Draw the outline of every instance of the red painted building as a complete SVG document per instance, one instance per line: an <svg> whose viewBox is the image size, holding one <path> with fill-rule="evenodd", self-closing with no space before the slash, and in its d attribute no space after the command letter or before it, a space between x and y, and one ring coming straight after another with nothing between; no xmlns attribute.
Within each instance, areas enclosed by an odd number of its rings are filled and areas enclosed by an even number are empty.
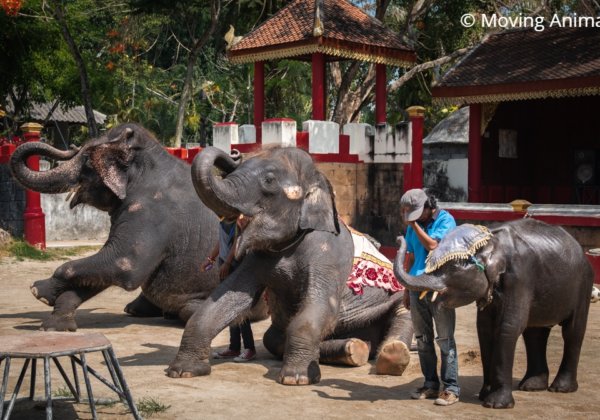
<svg viewBox="0 0 600 420"><path fill-rule="evenodd" d="M600 132L598 128L598 117L600 109L600 31L594 28L547 28L539 33L531 29L509 31L489 36L457 65L447 73L432 92L437 101L470 106L468 198L469 202L506 203L516 199L525 199L535 204L569 204L600 205Z"/></svg>
<svg viewBox="0 0 600 420"><path fill-rule="evenodd" d="M529 216L566 227L585 249L600 248L600 71L600 31L595 28L570 28L548 27L538 32L532 29L506 31L489 36L446 74L432 91L437 101L469 106L468 185L468 203L450 209L458 219L496 221ZM534 204L523 212L502 208L502 204L516 199L524 199ZM596 271L596 283L600 282L600 256L587 253ZM496 205L474 203L501 203Z"/></svg>

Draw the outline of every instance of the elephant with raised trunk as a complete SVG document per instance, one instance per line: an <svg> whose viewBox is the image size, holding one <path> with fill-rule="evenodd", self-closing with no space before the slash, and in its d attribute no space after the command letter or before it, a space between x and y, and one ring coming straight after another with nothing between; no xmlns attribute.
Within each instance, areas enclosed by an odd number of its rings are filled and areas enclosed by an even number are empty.
<svg viewBox="0 0 600 420"><path fill-rule="evenodd" d="M27 143L18 147L11 158L11 168L15 178L26 188L44 193L60 193L73 191L70 208L85 203L110 214L111 225L108 240L97 254L62 264L49 279L35 281L30 289L37 299L54 308L50 317L43 322L42 327L48 330L76 330L75 312L79 305L112 285L131 291L141 286L141 294L124 309L127 313L140 316L154 316L169 312L187 320L198 304L208 296L218 283L215 271L201 272L200 264L217 240L218 220L214 213L199 201L191 181L190 165L168 154L152 134L139 125L123 124L77 149L61 151L43 143ZM39 155L62 161L57 167L44 172L31 171L26 165L27 157Z"/></svg>
<svg viewBox="0 0 600 420"><path fill-rule="evenodd" d="M593 278L592 269L579 244L564 229L531 219L523 219L501 225L491 230L481 226L461 225L444 237L428 257L425 274L413 277L404 271L402 257L406 249L404 238L399 237L400 249L394 264L395 275L409 290L434 293L429 294L436 304L454 308L476 302L480 309L477 313L477 329L483 367L483 384L478 396L484 406L494 408L511 408L515 405L512 393L512 376L516 342L523 335L527 356L527 370L519 385L519 390L532 391L574 392L578 388L577 371L581 348L586 328ZM553 325L561 325L564 342L563 358L555 378L550 386L546 354L547 341Z"/></svg>
<svg viewBox="0 0 600 420"><path fill-rule="evenodd" d="M358 366L366 363L369 357L377 357L376 373L400 375L410 360L408 348L412 337L410 314L403 307L401 290L393 293L383 288L366 286L358 296L347 284L353 265L354 242L349 228L339 221L330 182L317 170L308 152L295 148L268 148L237 162L217 148L207 148L194 161L192 168L193 183L202 201L219 215L231 219L242 213L250 219L237 244L236 255L241 261L237 269L223 281L187 323L178 353L166 372L170 377L186 377L209 374L211 369L209 362L211 340L241 312L250 308L266 287L272 322L262 340L266 348L283 362L278 381L283 384L300 386L320 381L319 362ZM391 262L388 271L393 278Z"/></svg>

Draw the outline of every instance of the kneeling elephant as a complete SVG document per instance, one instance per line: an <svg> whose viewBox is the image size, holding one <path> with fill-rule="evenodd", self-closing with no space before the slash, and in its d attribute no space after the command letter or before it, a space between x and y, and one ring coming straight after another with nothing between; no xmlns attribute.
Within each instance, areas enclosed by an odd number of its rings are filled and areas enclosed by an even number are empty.
<svg viewBox="0 0 600 420"><path fill-rule="evenodd" d="M412 326L409 315L402 305L402 292L376 287L364 287L361 294L356 294L347 284L354 260L354 242L349 228L339 222L331 185L324 175L317 170L309 154L298 148L275 148L264 150L238 164L227 154L215 148L207 148L194 161L192 171L193 182L202 201L220 216L231 218L243 213L250 221L237 242L236 257L243 257L239 266L211 295L192 316L187 324L177 356L166 372L172 378L210 374L209 354L212 339L238 315L252 306L266 287L272 322L262 341L270 352L284 360L279 379L282 384L299 385L315 383L320 380L319 362L358 365L366 363L369 356L377 356L376 371L383 374L401 374L410 360L408 346L412 337ZM214 166L220 170L221 176L215 175ZM391 262L388 273L393 277Z"/></svg>
<svg viewBox="0 0 600 420"><path fill-rule="evenodd" d="M94 255L66 262L57 268L50 278L33 282L31 290L35 297L53 308L52 314L41 326L48 330L76 330L75 311L81 304L111 286L118 286L127 290L141 289L140 295L125 308L126 312L139 316L157 316L164 312L174 314L186 321L194 311L197 304L209 296L218 283L217 273L200 271L200 263L217 241L218 218L199 201L191 180L190 165L170 155L150 132L135 124L121 124L96 139L89 140L79 149L60 151L44 143L26 143L17 148L11 159L11 168L15 177L24 187L44 193L74 192L69 207L85 204L107 212L111 218L109 237L100 251ZM59 166L44 172L31 171L26 164L27 158L38 155L63 161Z"/></svg>

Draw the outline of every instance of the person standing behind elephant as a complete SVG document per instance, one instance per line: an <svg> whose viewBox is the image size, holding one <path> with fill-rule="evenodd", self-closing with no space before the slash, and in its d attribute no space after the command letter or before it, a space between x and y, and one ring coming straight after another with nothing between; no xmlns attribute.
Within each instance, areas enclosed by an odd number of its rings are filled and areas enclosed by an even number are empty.
<svg viewBox="0 0 600 420"><path fill-rule="evenodd" d="M219 241L211 252L202 266L202 271L207 271L211 269L218 255L219 275L221 282L232 272L238 267L239 263L234 257L237 239L248 223L248 219L241 214L237 220L223 220L220 222L219 235ZM244 362L252 360L256 357L256 351L250 322L246 317L241 324L229 326L230 338L230 343L228 349L215 353L214 357L218 359L225 359L232 358L237 362ZM241 345L240 334L243 341L245 351L241 352Z"/></svg>
<svg viewBox="0 0 600 420"><path fill-rule="evenodd" d="M416 338L419 358L422 372L425 378L424 385L411 394L411 399L425 399L436 398L435 404L444 406L453 404L459 401L460 388L458 384L458 366L456 346L454 338L455 324L455 310L442 307L434 303L436 297L430 292L425 296L416 292L404 293L404 305L410 309ZM425 263L428 253L436 248L441 239L457 225L451 214L439 208L435 197L421 189L411 189L402 196L400 202L403 221L408 224L406 233L407 251L407 270L413 275L420 275L425 269ZM437 359L434 343L434 322L438 337L437 341L442 359L440 377L437 373ZM444 388L440 393L440 378Z"/></svg>

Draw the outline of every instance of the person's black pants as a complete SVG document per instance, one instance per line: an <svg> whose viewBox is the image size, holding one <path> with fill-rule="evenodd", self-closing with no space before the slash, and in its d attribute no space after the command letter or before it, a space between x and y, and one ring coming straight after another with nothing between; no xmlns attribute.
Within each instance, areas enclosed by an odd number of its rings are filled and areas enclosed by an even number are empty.
<svg viewBox="0 0 600 420"><path fill-rule="evenodd" d="M248 319L246 319L241 324L229 327L230 337L230 342L229 349L236 351L241 351L241 340L243 339L244 348L247 349L255 350L253 335L250 323Z"/></svg>

